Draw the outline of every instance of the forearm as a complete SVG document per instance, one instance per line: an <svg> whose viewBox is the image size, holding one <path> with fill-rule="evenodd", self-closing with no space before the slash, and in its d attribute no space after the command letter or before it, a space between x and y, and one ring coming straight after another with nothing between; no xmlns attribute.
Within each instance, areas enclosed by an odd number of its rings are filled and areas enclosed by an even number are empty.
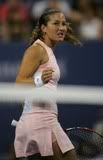
<svg viewBox="0 0 103 160"><path fill-rule="evenodd" d="M31 84L29 85L35 85L33 79L34 78L29 77L31 78L28 78L24 77L26 78L22 77L24 78L18 77L16 79L16 83L21 84L29 84L27 85Z"/></svg>

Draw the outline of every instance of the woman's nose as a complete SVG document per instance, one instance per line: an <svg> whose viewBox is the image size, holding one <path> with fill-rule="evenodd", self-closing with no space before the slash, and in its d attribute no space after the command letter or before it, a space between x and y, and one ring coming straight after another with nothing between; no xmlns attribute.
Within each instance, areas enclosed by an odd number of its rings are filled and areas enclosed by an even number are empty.
<svg viewBox="0 0 103 160"><path fill-rule="evenodd" d="M65 29L64 25L60 24L59 27L60 30L64 30Z"/></svg>

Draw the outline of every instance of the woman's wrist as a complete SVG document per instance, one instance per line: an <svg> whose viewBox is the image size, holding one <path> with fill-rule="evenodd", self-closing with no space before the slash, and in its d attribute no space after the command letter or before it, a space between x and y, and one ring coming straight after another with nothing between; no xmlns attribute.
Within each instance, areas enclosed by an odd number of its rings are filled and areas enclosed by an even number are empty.
<svg viewBox="0 0 103 160"><path fill-rule="evenodd" d="M42 72L39 71L35 73L33 79L34 77L34 82L36 87L40 87L44 85L42 78Z"/></svg>

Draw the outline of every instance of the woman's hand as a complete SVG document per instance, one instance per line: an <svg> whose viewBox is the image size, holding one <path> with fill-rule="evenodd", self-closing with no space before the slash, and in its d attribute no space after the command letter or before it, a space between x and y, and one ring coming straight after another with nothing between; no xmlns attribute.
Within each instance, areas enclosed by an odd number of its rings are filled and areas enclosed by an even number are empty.
<svg viewBox="0 0 103 160"><path fill-rule="evenodd" d="M54 72L52 68L49 68L45 70L42 72L42 77L41 77L44 84L49 82L52 78L52 73Z"/></svg>

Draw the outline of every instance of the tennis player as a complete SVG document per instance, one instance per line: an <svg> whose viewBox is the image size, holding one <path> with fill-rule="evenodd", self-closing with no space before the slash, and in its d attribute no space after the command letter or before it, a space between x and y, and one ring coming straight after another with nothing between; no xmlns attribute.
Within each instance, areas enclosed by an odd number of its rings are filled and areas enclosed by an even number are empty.
<svg viewBox="0 0 103 160"><path fill-rule="evenodd" d="M14 144L16 156L18 159L21 158L26 157L30 160L34 160L37 155L40 155L41 159L49 160L77 160L75 149L73 145L68 137L63 130L58 120L58 114L57 105L55 102L45 103L35 103L31 101L28 96L25 100L23 112L16 127L15 139ZM33 31L31 40L30 45L25 52L20 67L16 80L17 83L27 84L31 84L35 87L41 87L43 86L54 91L56 90L57 86L60 76L60 71L54 54L53 49L57 43L65 40L71 43L75 44L79 44L79 42L73 34L72 30L67 22L65 17L63 13L59 10L55 9L47 9L41 16L36 27Z"/></svg>

